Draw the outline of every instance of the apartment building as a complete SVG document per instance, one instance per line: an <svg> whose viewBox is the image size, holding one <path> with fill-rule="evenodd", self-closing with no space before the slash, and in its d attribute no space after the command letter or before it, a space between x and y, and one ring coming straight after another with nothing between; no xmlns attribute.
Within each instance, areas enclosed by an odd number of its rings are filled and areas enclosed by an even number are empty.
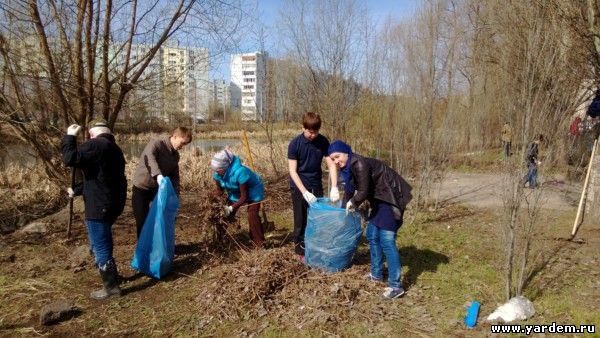
<svg viewBox="0 0 600 338"><path fill-rule="evenodd" d="M231 82L231 102L240 102L241 118L244 121L263 121L266 105L266 62L268 55L264 52L253 52L255 53L236 54L232 55L230 64Z"/></svg>
<svg viewBox="0 0 600 338"><path fill-rule="evenodd" d="M230 82L226 80L220 79L214 79L211 84L211 100L217 105L228 108L230 107L231 92L230 87Z"/></svg>
<svg viewBox="0 0 600 338"><path fill-rule="evenodd" d="M163 105L163 111L167 114L171 114L175 112L181 112L193 118L197 122L208 120L208 113L210 86L208 75L209 61L209 56L208 49L204 48L176 47L166 46L161 48L160 57L162 67Z"/></svg>

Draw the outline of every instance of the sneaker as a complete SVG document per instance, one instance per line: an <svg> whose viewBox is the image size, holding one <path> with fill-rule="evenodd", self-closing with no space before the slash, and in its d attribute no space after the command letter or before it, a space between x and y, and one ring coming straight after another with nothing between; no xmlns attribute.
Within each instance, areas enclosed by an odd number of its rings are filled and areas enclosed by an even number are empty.
<svg viewBox="0 0 600 338"><path fill-rule="evenodd" d="M383 280L383 278L380 278L374 277L370 272L363 277L367 280L373 282L382 282Z"/></svg>
<svg viewBox="0 0 600 338"><path fill-rule="evenodd" d="M386 287L384 293L383 292L383 297L386 299L393 299L398 298L404 295L405 294L405 290L402 288L398 288Z"/></svg>

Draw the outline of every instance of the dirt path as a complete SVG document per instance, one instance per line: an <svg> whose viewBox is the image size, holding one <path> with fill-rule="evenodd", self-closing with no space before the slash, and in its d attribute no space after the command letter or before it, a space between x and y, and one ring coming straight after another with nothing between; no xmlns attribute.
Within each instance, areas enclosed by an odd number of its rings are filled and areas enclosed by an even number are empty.
<svg viewBox="0 0 600 338"><path fill-rule="evenodd" d="M443 182L440 193L440 201L447 202L455 202L468 204L476 207L489 208L503 207L502 197L504 182L502 174L478 173L467 173L451 172ZM581 190L581 185L559 180L546 180L542 179L541 192L541 198L542 208L558 210L571 210L576 209L579 201ZM525 189L526 196L531 196L535 191L530 189Z"/></svg>

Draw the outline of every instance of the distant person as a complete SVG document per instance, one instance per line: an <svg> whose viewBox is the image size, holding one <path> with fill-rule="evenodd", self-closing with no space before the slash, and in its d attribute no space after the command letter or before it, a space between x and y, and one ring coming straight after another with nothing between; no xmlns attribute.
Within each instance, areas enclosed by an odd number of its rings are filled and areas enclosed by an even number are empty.
<svg viewBox="0 0 600 338"><path fill-rule="evenodd" d="M541 142L543 142L544 138L542 134L538 134L530 144L528 145L526 157L526 163L528 171L523 180L523 188L529 183L529 188L535 189L538 185L538 166L541 162L538 160L539 152L539 146Z"/></svg>
<svg viewBox="0 0 600 338"><path fill-rule="evenodd" d="M288 166L290 178L291 197L293 206L294 226L293 238L295 245L295 253L299 255L300 260L304 260L305 247L304 238L307 221L307 211L310 204L315 203L318 197L323 197L322 172L321 165L324 157L329 170L329 177L331 181L331 188L329 196L332 201L338 201L340 197L337 185L337 173L335 165L332 160L327 157L327 152L329 145L329 140L319 133L321 125L320 115L313 112L306 112L302 120L302 133L291 140L288 146Z"/></svg>
<svg viewBox="0 0 600 338"><path fill-rule="evenodd" d="M225 216L233 218L240 207L247 204L247 209L250 237L256 248L262 248L265 239L261 221L259 217L260 203L264 198L264 186L261 177L249 168L243 165L239 157L228 150L223 150L216 153L211 160L211 169L214 171L213 176L216 186L216 195L222 195L225 191L227 194L227 204L224 208Z"/></svg>
<svg viewBox="0 0 600 338"><path fill-rule="evenodd" d="M505 122L502 128L501 135L501 139L503 148L503 152L504 158L508 158L511 154L512 136L512 127L509 122Z"/></svg>
<svg viewBox="0 0 600 338"><path fill-rule="evenodd" d="M90 122L89 127L90 139L77 147L76 138L82 127L75 124L68 127L67 132L62 141L62 154L65 165L81 169L83 173L83 184L69 190L69 196L84 194L85 217L90 243L95 257L95 261L104 285L103 289L91 293L91 297L95 299L103 299L113 296L121 296L121 291L118 281L118 273L116 264L113 257L113 242L111 228L118 216L122 213L126 198L127 183L125 175L125 161L122 150L116 143L106 121L99 119Z"/></svg>
<svg viewBox="0 0 600 338"><path fill-rule="evenodd" d="M192 141L192 134L190 130L184 127L178 127L172 131L171 135L164 136L151 140L144 149L140 157L133 176L132 199L132 207L136 223L137 237L139 239L141 233L152 202L158 191L158 186L164 177L169 177L177 194L180 195L180 182L179 163L180 157L179 150Z"/></svg>
<svg viewBox="0 0 600 338"><path fill-rule="evenodd" d="M406 205L412 196L410 192L411 188L393 169L376 159L364 157L353 152L350 146L341 141L334 141L329 147L328 151L329 157L340 169L340 176L345 184L345 189L343 201L346 207L346 213L353 211L365 201L369 201L370 208L366 236L369 243L371 262L371 271L367 278L372 281L383 282L383 261L385 256L388 268L388 287L384 290L383 297L389 299L401 297L405 292L401 282L401 265L399 252L396 242L398 230L403 222L403 216Z"/></svg>

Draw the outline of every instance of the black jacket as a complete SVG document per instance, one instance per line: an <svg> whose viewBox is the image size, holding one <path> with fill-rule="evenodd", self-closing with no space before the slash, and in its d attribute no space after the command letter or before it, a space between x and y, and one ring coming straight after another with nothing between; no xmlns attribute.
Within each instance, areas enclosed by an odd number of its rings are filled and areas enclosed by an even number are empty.
<svg viewBox="0 0 600 338"><path fill-rule="evenodd" d="M62 152L65 165L82 169L84 178L83 185L83 194L85 205L85 218L113 223L123 210L126 198L127 182L125 176L125 161L122 151L116 143L113 134L100 134L95 138L89 140L77 147L75 136L65 135L62 142Z"/></svg>
<svg viewBox="0 0 600 338"><path fill-rule="evenodd" d="M351 200L354 205L358 207L367 199L371 202L375 199L385 202L394 206L394 214L396 219L402 219L402 214L411 198L412 198L410 185L397 173L391 168L382 162L376 159L364 157L357 154L352 154L352 158L350 162L351 179L355 189L354 196L345 193L344 202Z"/></svg>

